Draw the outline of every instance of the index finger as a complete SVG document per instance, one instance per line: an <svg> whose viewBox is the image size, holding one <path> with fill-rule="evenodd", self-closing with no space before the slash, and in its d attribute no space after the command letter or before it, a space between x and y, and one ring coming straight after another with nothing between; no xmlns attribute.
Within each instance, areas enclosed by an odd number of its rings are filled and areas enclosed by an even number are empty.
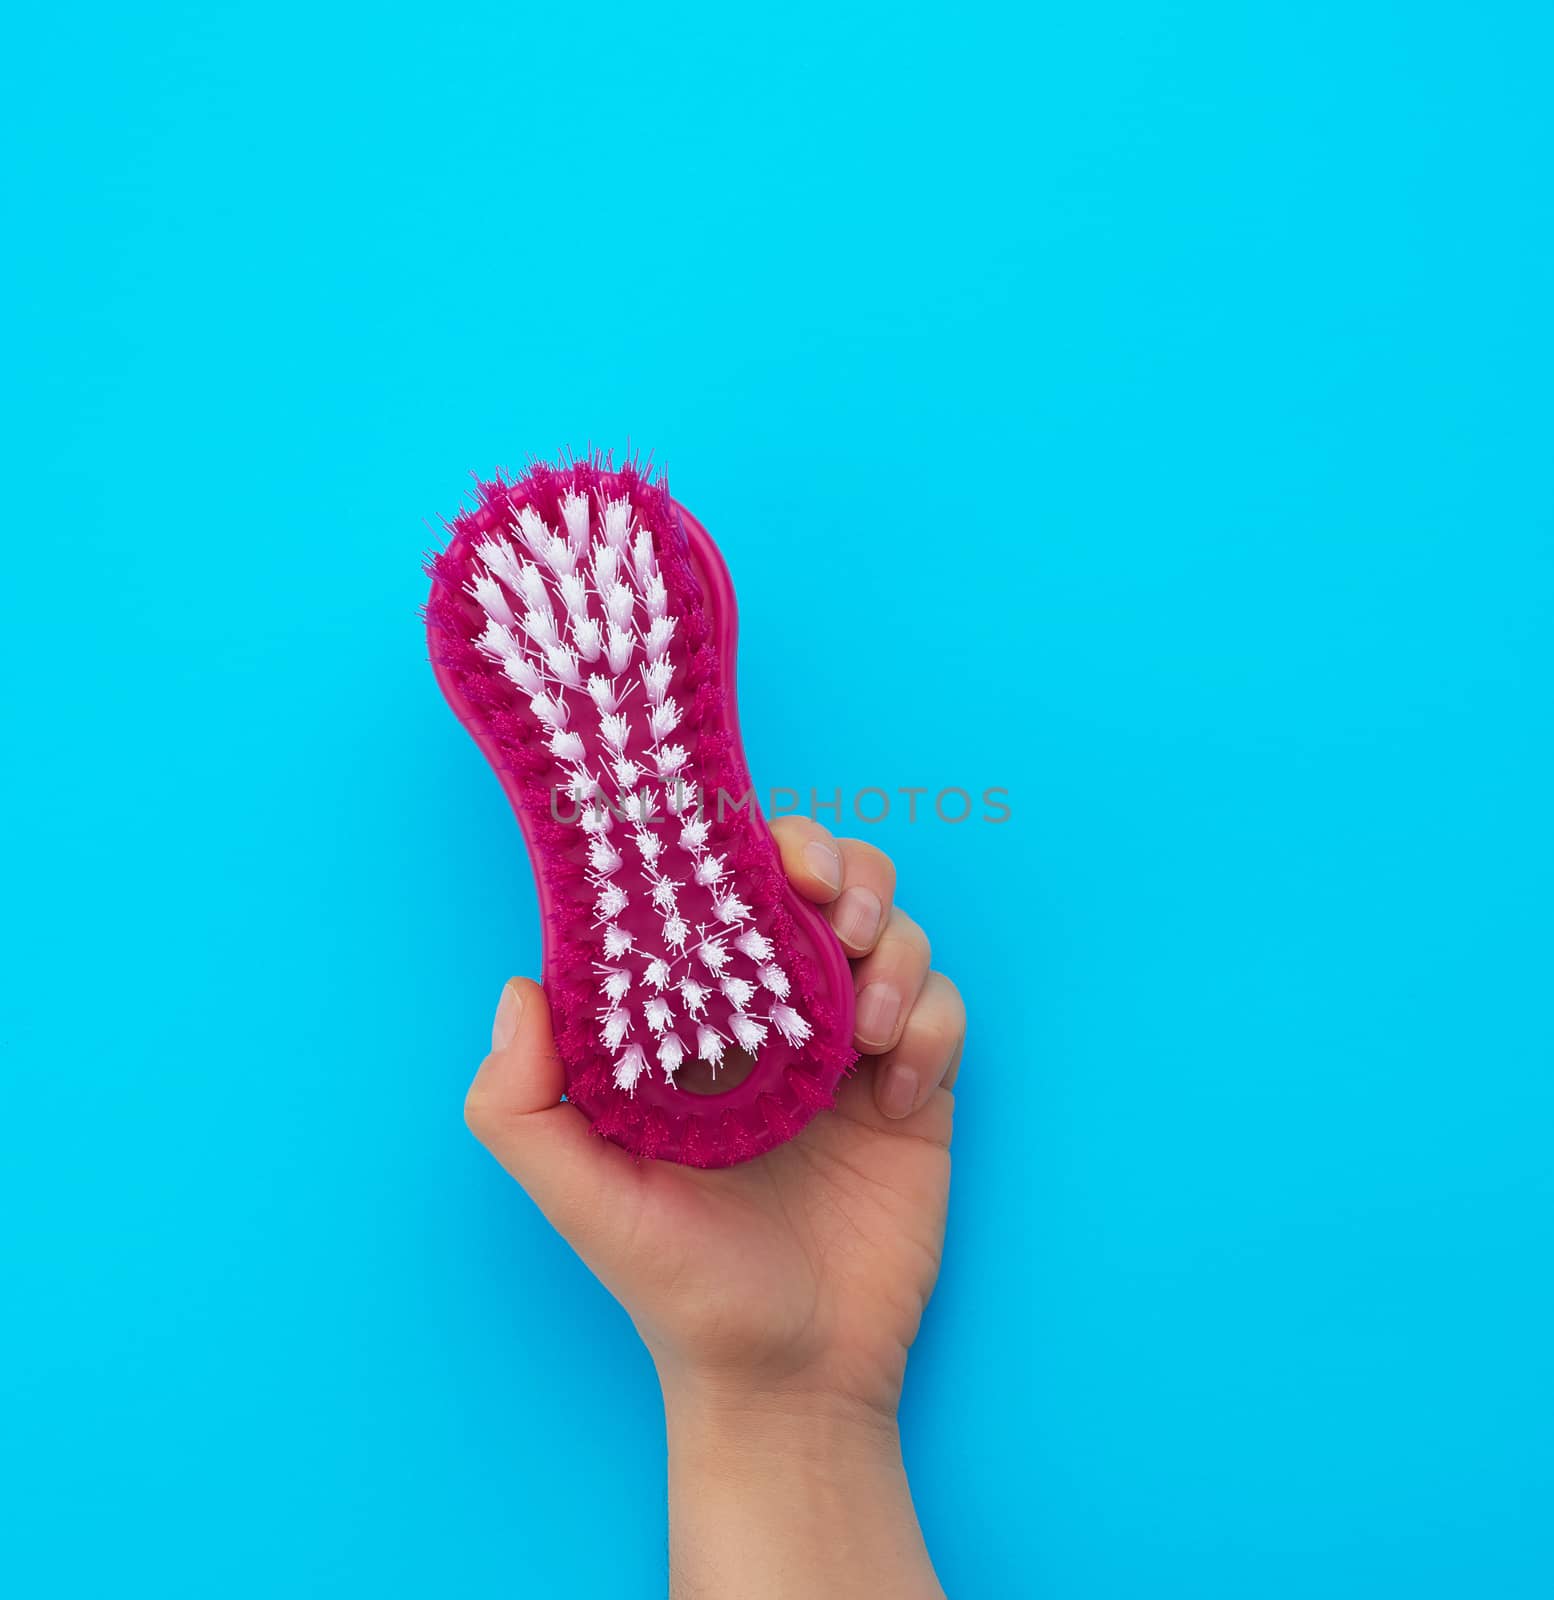
<svg viewBox="0 0 1554 1600"><path fill-rule="evenodd" d="M893 904L896 872L890 858L874 846L858 839L836 839L812 819L785 815L772 826L790 883L809 900L829 906L827 917L851 959L861 958L874 948L888 922Z"/></svg>
<svg viewBox="0 0 1554 1600"><path fill-rule="evenodd" d="M818 904L829 904L837 898L843 888L843 864L837 842L825 828L811 819L796 815L784 815L771 822L771 831L779 846L785 874L793 887L808 900Z"/></svg>

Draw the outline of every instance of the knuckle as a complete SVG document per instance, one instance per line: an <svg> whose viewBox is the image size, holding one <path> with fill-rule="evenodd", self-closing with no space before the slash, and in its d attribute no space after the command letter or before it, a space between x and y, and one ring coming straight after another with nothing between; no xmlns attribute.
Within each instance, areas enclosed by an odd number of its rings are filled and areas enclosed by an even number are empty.
<svg viewBox="0 0 1554 1600"><path fill-rule="evenodd" d="M909 954L923 963L931 962L932 948L928 935L921 925L906 913L893 907L889 925L889 937Z"/></svg>
<svg viewBox="0 0 1554 1600"><path fill-rule="evenodd" d="M876 846L865 841L853 839L843 841L850 858L850 865L857 876L865 876L882 885L885 894L894 888L896 873L892 859Z"/></svg>
<svg viewBox="0 0 1554 1600"><path fill-rule="evenodd" d="M963 997L956 983L941 971L935 971L933 978L950 1014L963 1033L966 1021L966 1009Z"/></svg>
<svg viewBox="0 0 1554 1600"><path fill-rule="evenodd" d="M957 1053L963 1045L967 1034L967 1018L963 1007L959 1007L949 1018L946 1025L946 1032L952 1051Z"/></svg>
<svg viewBox="0 0 1554 1600"><path fill-rule="evenodd" d="M478 1140L485 1143L487 1131L492 1125L494 1116L489 1094L478 1076L466 1093L463 1110L465 1123Z"/></svg>
<svg viewBox="0 0 1554 1600"><path fill-rule="evenodd" d="M939 1013L923 1020L920 1024L926 1047L937 1060L947 1064L963 1041L965 1029L963 1017L953 1013Z"/></svg>
<svg viewBox="0 0 1554 1600"><path fill-rule="evenodd" d="M954 984L938 971L931 971L926 980L922 992L909 1020L914 1037L930 1053L947 1061L959 1048L966 1033L966 1014L964 1005Z"/></svg>
<svg viewBox="0 0 1554 1600"><path fill-rule="evenodd" d="M788 814L772 819L769 824L770 830L782 848L796 847L812 838L822 830L808 820L797 815Z"/></svg>

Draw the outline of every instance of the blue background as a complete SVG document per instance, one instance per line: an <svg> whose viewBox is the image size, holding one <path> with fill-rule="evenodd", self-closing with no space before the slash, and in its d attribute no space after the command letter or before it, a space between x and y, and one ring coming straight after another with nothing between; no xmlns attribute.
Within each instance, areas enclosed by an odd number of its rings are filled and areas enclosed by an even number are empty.
<svg viewBox="0 0 1554 1600"><path fill-rule="evenodd" d="M1554 1588L1551 1307L1554 442L1554 18L1536 5L1113 3L1075 8L586 8L135 5L12 18L2 101L18 150L7 185L6 835L2 1582L17 1596L654 1595L663 1586L661 1422L649 1365L621 1315L464 1131L459 1107L504 976L537 965L533 894L505 800L436 695L418 634L419 558L470 472L586 443L650 446L725 549L742 598L744 730L761 783L1010 788L1010 823L874 827L971 1010L947 1268L910 1374L905 1437L926 1534L954 1595L1545 1598Z"/></svg>

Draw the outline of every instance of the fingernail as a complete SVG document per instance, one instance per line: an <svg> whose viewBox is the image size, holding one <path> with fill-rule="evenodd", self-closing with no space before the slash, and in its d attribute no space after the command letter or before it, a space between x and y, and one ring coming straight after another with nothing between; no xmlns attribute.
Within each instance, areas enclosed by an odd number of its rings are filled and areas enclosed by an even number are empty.
<svg viewBox="0 0 1554 1600"><path fill-rule="evenodd" d="M901 1119L910 1114L915 1106L919 1083L918 1074L914 1069L896 1062L887 1069L878 1087L878 1103L882 1114L888 1118Z"/></svg>
<svg viewBox="0 0 1554 1600"><path fill-rule="evenodd" d="M515 1036L523 1007L523 998L515 980L510 980L504 987L493 1022L491 1046L493 1053L505 1050Z"/></svg>
<svg viewBox="0 0 1554 1600"><path fill-rule="evenodd" d="M882 1046L890 1042L900 1008L900 998L891 984L882 981L869 984L858 997L855 1021L855 1032L860 1042Z"/></svg>
<svg viewBox="0 0 1554 1600"><path fill-rule="evenodd" d="M864 949L871 946L879 930L882 908L879 897L871 890L857 885L846 891L834 905L831 914L833 926L843 942L857 949Z"/></svg>
<svg viewBox="0 0 1554 1600"><path fill-rule="evenodd" d="M842 882L842 872L839 854L834 847L819 840L814 840L805 844L802 854L803 859L811 872L833 891L839 890Z"/></svg>

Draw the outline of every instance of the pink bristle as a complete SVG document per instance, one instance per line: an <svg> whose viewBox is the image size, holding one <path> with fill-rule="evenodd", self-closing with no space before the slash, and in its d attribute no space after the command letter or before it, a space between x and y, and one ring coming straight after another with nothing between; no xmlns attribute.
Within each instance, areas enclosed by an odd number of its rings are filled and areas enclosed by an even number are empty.
<svg viewBox="0 0 1554 1600"><path fill-rule="evenodd" d="M756 1142L750 1130L737 1114L731 1112L724 1115L718 1125L718 1136L724 1148L732 1157L731 1163L745 1160L757 1153Z"/></svg>
<svg viewBox="0 0 1554 1600"><path fill-rule="evenodd" d="M793 1117L773 1093L761 1094L757 1102L757 1108L765 1121L773 1143L783 1143L797 1131Z"/></svg>
<svg viewBox="0 0 1554 1600"><path fill-rule="evenodd" d="M790 1066L785 1070L784 1079L798 1101L811 1110L817 1110L834 1104L834 1094L828 1092L819 1080L795 1066Z"/></svg>
<svg viewBox="0 0 1554 1600"><path fill-rule="evenodd" d="M654 1159L663 1149L671 1134L671 1128L666 1118L656 1108L645 1115L638 1137L638 1153L646 1159Z"/></svg>

